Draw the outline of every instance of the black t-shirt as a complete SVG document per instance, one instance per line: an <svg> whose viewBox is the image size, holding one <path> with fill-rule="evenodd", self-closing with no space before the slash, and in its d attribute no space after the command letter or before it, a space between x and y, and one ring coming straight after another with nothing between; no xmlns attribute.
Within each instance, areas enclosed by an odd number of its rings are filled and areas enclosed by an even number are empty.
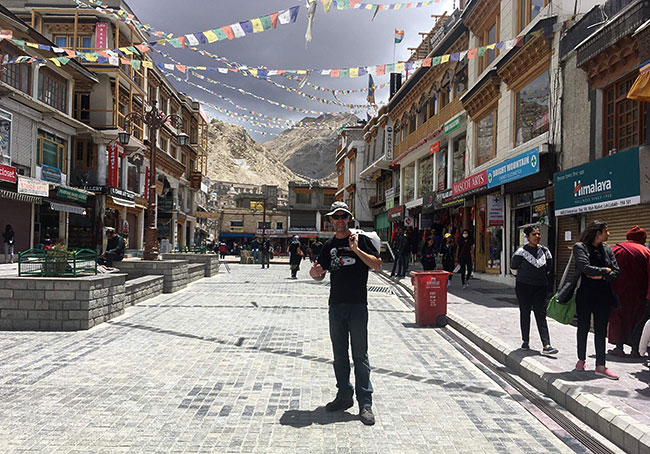
<svg viewBox="0 0 650 454"><path fill-rule="evenodd" d="M331 282L329 304L367 304L367 295L368 267L349 247L349 241L348 237L341 239L334 237L325 242L317 261L324 269L330 271ZM378 258L379 254L375 249L370 240L363 235L358 235L359 243L359 249Z"/></svg>
<svg viewBox="0 0 650 454"><path fill-rule="evenodd" d="M458 242L459 252L459 257L471 257L471 248L474 243L474 242L471 236L467 238L465 238L461 236L461 237Z"/></svg>

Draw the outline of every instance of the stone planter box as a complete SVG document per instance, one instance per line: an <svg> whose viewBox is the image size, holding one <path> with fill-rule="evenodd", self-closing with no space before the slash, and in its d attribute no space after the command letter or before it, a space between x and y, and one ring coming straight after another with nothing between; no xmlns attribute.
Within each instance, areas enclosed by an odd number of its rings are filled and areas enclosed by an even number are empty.
<svg viewBox="0 0 650 454"><path fill-rule="evenodd" d="M188 283L188 262L185 260L158 260L152 261L136 259L127 259L115 264L121 272L128 274L128 279L131 280L145 276L158 275L163 276L163 293L172 293L177 291L186 287Z"/></svg>
<svg viewBox="0 0 650 454"><path fill-rule="evenodd" d="M105 274L73 278L31 277L0 276L0 330L45 330L50 331L73 330L84 330L123 314L124 306L126 274Z"/></svg>
<svg viewBox="0 0 650 454"><path fill-rule="evenodd" d="M205 275L205 268L206 264L200 263L193 263L188 265L188 280L190 283L202 279Z"/></svg>
<svg viewBox="0 0 650 454"><path fill-rule="evenodd" d="M218 274L219 268L219 259L217 254L203 254L181 253L167 253L162 255L163 260L186 260L190 263L204 263L206 264L204 277L210 277Z"/></svg>
<svg viewBox="0 0 650 454"><path fill-rule="evenodd" d="M164 277L161 275L154 275L150 276L144 276L131 280L127 280L125 284L125 307L131 306L139 303L147 299L155 297L163 293L163 285Z"/></svg>

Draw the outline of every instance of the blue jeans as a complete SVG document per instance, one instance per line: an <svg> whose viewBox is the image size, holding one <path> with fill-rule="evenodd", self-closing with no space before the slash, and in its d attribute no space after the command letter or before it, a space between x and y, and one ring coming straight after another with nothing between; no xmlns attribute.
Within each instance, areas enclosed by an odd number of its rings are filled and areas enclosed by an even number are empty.
<svg viewBox="0 0 650 454"><path fill-rule="evenodd" d="M329 326L334 358L334 370L338 389L337 397L346 398L352 398L355 390L359 408L372 405L372 394L373 390L370 380L370 365L367 351L368 347L367 333L368 313L367 304L331 304L329 308ZM354 365L355 387L350 383L350 362L348 352L348 344L351 343L352 356Z"/></svg>
<svg viewBox="0 0 650 454"><path fill-rule="evenodd" d="M397 275L403 277L405 276L408 271L410 255L410 252L404 252L399 254L399 259L400 263L399 263Z"/></svg>

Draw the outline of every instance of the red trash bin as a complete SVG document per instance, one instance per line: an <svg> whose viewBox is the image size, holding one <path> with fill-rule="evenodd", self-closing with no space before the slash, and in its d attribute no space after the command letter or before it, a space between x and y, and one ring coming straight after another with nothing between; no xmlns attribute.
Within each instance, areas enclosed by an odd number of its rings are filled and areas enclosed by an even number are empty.
<svg viewBox="0 0 650 454"><path fill-rule="evenodd" d="M411 281L414 286L416 324L420 326L429 326L436 325L440 327L446 326L448 321L446 316L447 310L447 287L449 272L436 270L434 271L411 272Z"/></svg>

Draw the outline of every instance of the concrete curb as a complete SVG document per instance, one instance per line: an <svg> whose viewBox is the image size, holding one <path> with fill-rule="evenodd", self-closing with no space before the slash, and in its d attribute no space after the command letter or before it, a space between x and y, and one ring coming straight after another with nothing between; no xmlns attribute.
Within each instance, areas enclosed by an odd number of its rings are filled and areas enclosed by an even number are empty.
<svg viewBox="0 0 650 454"><path fill-rule="evenodd" d="M581 391L571 383L555 377L552 371L530 358L522 358L515 354L516 351L484 332L477 326L448 310L447 316L450 325L495 359L514 371L527 382L551 398L585 423L622 449L631 454L650 454L650 427L639 422L610 404L590 393Z"/></svg>

